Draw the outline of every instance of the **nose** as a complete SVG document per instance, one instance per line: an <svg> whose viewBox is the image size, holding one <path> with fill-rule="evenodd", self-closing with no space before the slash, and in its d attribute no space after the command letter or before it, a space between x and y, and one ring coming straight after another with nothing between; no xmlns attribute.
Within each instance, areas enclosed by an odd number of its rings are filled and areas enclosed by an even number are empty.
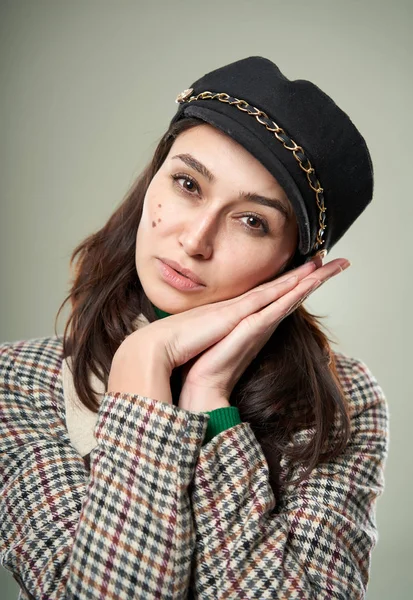
<svg viewBox="0 0 413 600"><path fill-rule="evenodd" d="M188 255L201 257L208 260L211 256L213 251L213 239L215 234L216 224L216 216L204 212L202 215L200 211L191 219L187 221L183 227L179 237L179 242Z"/></svg>

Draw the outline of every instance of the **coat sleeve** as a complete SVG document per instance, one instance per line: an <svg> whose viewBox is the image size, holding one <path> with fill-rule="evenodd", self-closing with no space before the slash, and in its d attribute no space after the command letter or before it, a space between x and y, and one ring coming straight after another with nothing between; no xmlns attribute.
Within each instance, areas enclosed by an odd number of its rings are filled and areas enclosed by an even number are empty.
<svg viewBox="0 0 413 600"><path fill-rule="evenodd" d="M191 494L196 531L192 587L194 598L234 599L323 599L358 600L364 598L369 575L371 553L378 540L375 514L376 500L383 491L385 463L388 451L388 408L382 389L364 364L356 359L350 359L342 375L349 394L352 428L351 438L345 451L334 461L318 465L303 483L287 485L281 498L275 499L268 481L268 466L257 439L248 423L242 423L218 435L202 448L198 461ZM300 473L295 468L290 478L295 480ZM310 432L299 432L300 441ZM287 464L284 458L280 467L287 469Z"/></svg>
<svg viewBox="0 0 413 600"><path fill-rule="evenodd" d="M95 434L98 443L91 454L91 471L89 477L81 458L72 446L56 413L56 400L48 387L42 384L42 376L52 368L48 360L39 359L35 352L18 359L19 369L14 363L12 346L2 345L0 362L0 469L1 487L0 510L0 553L2 565L13 574L23 590L24 597L46 600L92 599L119 600L148 598L177 599L186 598L191 570L191 559L195 538L188 491L207 425L208 416L194 414L157 400L130 394L105 394L100 407ZM38 379L33 379L32 372L41 373Z"/></svg>

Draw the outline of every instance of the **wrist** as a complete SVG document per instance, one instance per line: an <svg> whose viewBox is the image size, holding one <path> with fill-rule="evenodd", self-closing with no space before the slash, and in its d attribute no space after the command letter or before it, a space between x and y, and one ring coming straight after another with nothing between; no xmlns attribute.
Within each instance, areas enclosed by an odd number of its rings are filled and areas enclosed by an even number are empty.
<svg viewBox="0 0 413 600"><path fill-rule="evenodd" d="M217 409L230 407L231 405L228 399L218 393L214 393L211 389L196 388L184 386L179 399L179 407L180 407L193 412L210 412Z"/></svg>
<svg viewBox="0 0 413 600"><path fill-rule="evenodd" d="M170 386L170 373L166 362L160 348L153 344L148 344L142 339L132 339L133 333L120 345L113 358L109 375L107 391L135 394L163 401L172 404L172 398Z"/></svg>

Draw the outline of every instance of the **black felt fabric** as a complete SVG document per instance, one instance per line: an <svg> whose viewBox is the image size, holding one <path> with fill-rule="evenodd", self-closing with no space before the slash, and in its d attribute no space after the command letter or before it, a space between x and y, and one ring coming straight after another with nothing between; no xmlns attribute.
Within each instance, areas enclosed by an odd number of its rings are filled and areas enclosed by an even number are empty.
<svg viewBox="0 0 413 600"><path fill-rule="evenodd" d="M326 94L309 80L288 80L275 64L266 58L254 56L237 61L208 73L189 86L193 97L204 91L223 92L243 100L263 111L293 139L298 145L302 146L313 167L324 191L324 201L326 208L326 226L323 245L319 249L329 250L338 241L371 201L373 192L373 169L371 159L365 140L345 112ZM180 104L172 122L187 117L196 117L217 127L242 145L264 165L284 188L296 212L299 228L299 253L303 261L315 253L314 247L319 226L319 212L316 201L316 195L309 185L306 174L300 167L292 152L286 149L279 140L252 116L231 105L214 99L206 100L186 101Z"/></svg>

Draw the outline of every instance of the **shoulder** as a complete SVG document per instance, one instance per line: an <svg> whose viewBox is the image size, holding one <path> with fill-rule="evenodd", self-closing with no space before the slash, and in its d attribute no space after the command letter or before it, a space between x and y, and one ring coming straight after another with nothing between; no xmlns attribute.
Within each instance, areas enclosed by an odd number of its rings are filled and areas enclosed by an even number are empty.
<svg viewBox="0 0 413 600"><path fill-rule="evenodd" d="M351 357L343 353L334 351L337 374L348 401L350 415L353 420L363 415L374 421L373 424L383 430L387 430L389 414L387 400L383 389L374 375L364 361L358 358Z"/></svg>
<svg viewBox="0 0 413 600"><path fill-rule="evenodd" d="M30 396L34 403L40 402L42 406L46 403L61 412L63 394L61 377L63 353L62 339L56 336L0 343L0 387L22 397Z"/></svg>
<svg viewBox="0 0 413 600"><path fill-rule="evenodd" d="M0 408L2 415L0 422L0 438L7 441L11 448L26 445L31 453L34 446L53 439L71 446L66 425L65 404L62 378L63 344L61 338L54 336L0 343Z"/></svg>
<svg viewBox="0 0 413 600"><path fill-rule="evenodd" d="M63 353L62 338L55 336L9 342L4 342L0 344L0 368L2 373L4 369L12 367L16 373L21 377L33 376L37 373L42 372L44 377L47 373L52 377L56 370L60 370Z"/></svg>

